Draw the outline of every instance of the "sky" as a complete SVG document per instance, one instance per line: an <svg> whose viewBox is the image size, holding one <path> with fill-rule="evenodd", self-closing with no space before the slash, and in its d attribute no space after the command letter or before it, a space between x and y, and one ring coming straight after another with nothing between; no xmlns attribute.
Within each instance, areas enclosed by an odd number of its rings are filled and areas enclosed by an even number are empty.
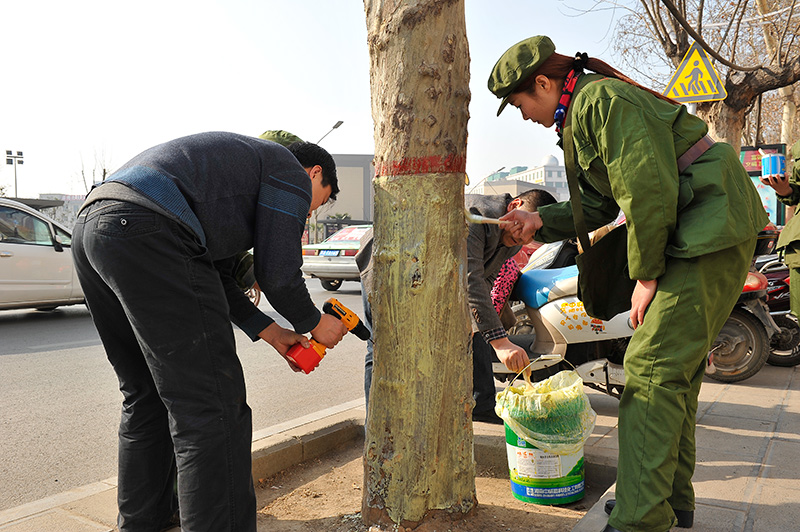
<svg viewBox="0 0 800 532"><path fill-rule="evenodd" d="M32 198L48 193L83 195L99 168L115 169L145 149L174 138L205 131L227 131L256 136L268 129L285 129L336 154L372 154L374 150L369 81L369 61L364 5L360 0L146 0L131 3L109 0L29 0L4 3L0 42L3 65L0 80L0 150L22 151L24 163L15 167L0 163L0 187L6 185L6 196ZM615 64L610 46L617 13L607 10L577 17L575 9L589 9L594 0L466 0L465 14L471 61L471 95L466 171L473 184L502 167L539 166L544 158L553 154L563 163L555 132L522 120L517 110L509 108L499 117L495 116L499 101L485 85L494 63L509 46L535 34L549 34L562 54L584 51ZM337 120L344 123L331 132Z"/></svg>

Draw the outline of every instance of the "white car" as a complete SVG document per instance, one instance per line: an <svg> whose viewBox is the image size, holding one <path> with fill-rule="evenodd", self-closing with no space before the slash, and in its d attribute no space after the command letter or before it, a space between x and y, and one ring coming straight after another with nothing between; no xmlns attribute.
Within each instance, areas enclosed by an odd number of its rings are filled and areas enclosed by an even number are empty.
<svg viewBox="0 0 800 532"><path fill-rule="evenodd" d="M71 233L67 229L37 210L16 201L0 197L0 310L24 308L51 310L59 306L84 303L84 297L75 272L71 254Z"/></svg>
<svg viewBox="0 0 800 532"><path fill-rule="evenodd" d="M360 274L355 260L355 256L360 247L360 240L372 225L351 225L341 229L319 244L303 245L303 261L302 270L304 274L320 279L322 287L331 292L339 289L343 281L360 281Z"/></svg>

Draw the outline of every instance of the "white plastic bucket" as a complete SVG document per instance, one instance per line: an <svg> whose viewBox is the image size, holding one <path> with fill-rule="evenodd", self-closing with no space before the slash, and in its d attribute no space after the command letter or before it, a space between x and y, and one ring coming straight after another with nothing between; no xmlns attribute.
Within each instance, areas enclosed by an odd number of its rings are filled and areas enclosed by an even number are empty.
<svg viewBox="0 0 800 532"><path fill-rule="evenodd" d="M517 435L506 423L505 425L506 443L512 493L514 497L525 502L544 505L552 505L567 504L584 498L585 476L583 445L577 452L569 454L558 454L542 451Z"/></svg>

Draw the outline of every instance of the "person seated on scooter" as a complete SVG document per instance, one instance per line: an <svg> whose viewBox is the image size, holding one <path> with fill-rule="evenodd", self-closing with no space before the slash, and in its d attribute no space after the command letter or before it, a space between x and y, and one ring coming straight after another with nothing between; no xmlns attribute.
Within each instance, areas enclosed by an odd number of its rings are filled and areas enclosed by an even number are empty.
<svg viewBox="0 0 800 532"><path fill-rule="evenodd" d="M506 259L513 257L524 245L531 242L533 238L523 239L517 238L511 229L492 224L470 224L467 244L468 264L468 299L473 325L473 395L477 404L473 412L473 420L502 424L502 420L494 413L495 391L491 360L492 350L486 340L497 346L495 350L509 369L519 371L529 363L525 350L509 341L499 317L492 304L491 291L493 281ZM557 202L549 192L542 189L534 189L524 192L514 199L508 194L492 196L466 195L465 206L473 213L492 218L497 218L515 209L522 209L532 212L540 206ZM371 308L368 295L372 288L372 229L361 239L361 247L355 258L361 272L362 296L366 324L372 329ZM372 341L368 340L365 361L365 396L367 411L371 384L373 356ZM474 334L482 330L484 334Z"/></svg>
<svg viewBox="0 0 800 532"><path fill-rule="evenodd" d="M467 245L468 304L472 315L473 395L476 403L473 412L473 420L501 424L502 420L495 414L495 398L496 392L492 367L492 353L512 372L522 371L529 363L528 355L524 349L510 341L492 301L491 291L495 278L506 260L517 254L522 246L531 242L533 238L522 238L516 235L512 225L470 224ZM491 196L467 195L465 201L467 209L476 214L491 218L497 218L516 209L534 212L541 206L556 203L556 199L547 191L539 188L524 192L512 200L509 194Z"/></svg>
<svg viewBox="0 0 800 532"><path fill-rule="evenodd" d="M615 504L605 530L664 532L675 526L691 527L695 502L691 480L696 462L695 419L708 350L738 300L754 252L757 234L768 222L760 197L731 145L711 140L705 123L676 102L638 84L605 63L582 52L573 57L557 54L553 42L546 36L534 36L515 44L499 58L488 79L488 89L502 101L498 115L509 103L520 110L523 118L548 128L555 125L563 146L567 180L579 188L586 225L590 231L612 220L621 209L626 217L628 272L636 282L631 299L630 321L635 329L624 358L626 384L619 405L619 450ZM577 236L570 202L543 206L535 214L516 209L502 219L515 222L521 239L536 235L537 241L552 242Z"/></svg>
<svg viewBox="0 0 800 532"><path fill-rule="evenodd" d="M788 206L797 206L794 211L794 215L786 224L780 234L777 244L777 249L785 249L785 264L790 268L790 286L800 287L800 205L800 153L800 140L792 146L790 155L793 162L792 167L783 175L778 174L761 177L762 182L775 190L778 201ZM790 290L790 298L791 312L796 318L800 316L800 289Z"/></svg>

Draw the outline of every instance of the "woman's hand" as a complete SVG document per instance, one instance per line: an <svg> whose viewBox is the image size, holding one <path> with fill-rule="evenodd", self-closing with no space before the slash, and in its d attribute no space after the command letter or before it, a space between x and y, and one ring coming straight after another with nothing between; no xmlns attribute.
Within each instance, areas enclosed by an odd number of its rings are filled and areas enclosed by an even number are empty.
<svg viewBox="0 0 800 532"><path fill-rule="evenodd" d="M518 209L514 209L501 217L500 220L506 222L503 226L504 229L510 231L515 238L523 242L529 242L534 238L536 231L542 227L543 223L538 212L530 212Z"/></svg>
<svg viewBox="0 0 800 532"><path fill-rule="evenodd" d="M521 347L513 343L507 337L491 340L490 344L495 351L499 360L511 371L517 373L521 371L529 365L529 360L526 351ZM530 369L526 373L530 374Z"/></svg>
<svg viewBox="0 0 800 532"><path fill-rule="evenodd" d="M790 174L788 172L782 175L778 174L770 175L761 177L761 182L773 188L778 196L790 196L792 193L792 189L789 183L789 178Z"/></svg>
<svg viewBox="0 0 800 532"><path fill-rule="evenodd" d="M657 290L657 280L649 280L647 281L637 280L631 299L630 321L634 329L643 323L646 309L654 297Z"/></svg>

